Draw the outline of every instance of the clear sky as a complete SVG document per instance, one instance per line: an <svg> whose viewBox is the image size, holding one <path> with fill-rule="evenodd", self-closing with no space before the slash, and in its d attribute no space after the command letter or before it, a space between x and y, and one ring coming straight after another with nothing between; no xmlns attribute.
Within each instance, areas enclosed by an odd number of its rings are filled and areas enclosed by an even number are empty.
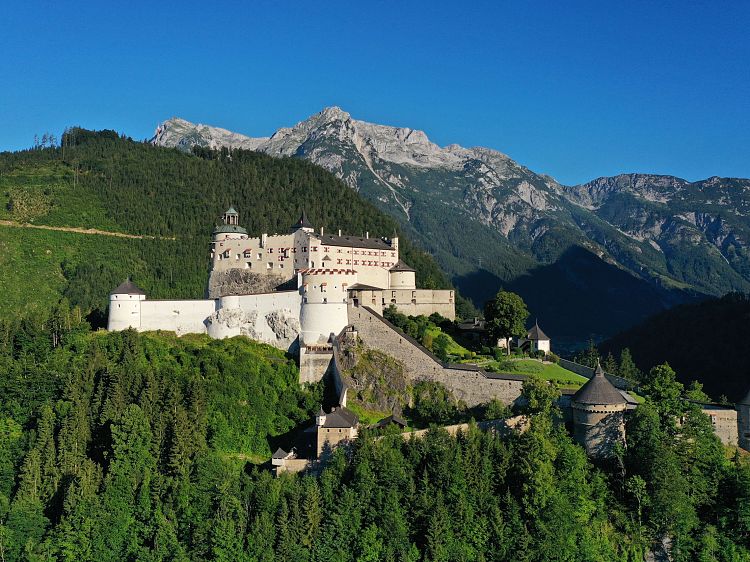
<svg viewBox="0 0 750 562"><path fill-rule="evenodd" d="M667 173L695 181L712 175L750 177L750 1L536 2L522 0L482 2L398 1L212 1L68 1L3 0L0 4L0 151L31 146L34 135L49 131L59 135L67 125L114 129L139 139L150 137L157 124L173 115L255 136L265 136L282 126L290 126L329 105L338 105L360 120L423 129L436 143L497 148L530 168L570 184L624 172Z"/></svg>

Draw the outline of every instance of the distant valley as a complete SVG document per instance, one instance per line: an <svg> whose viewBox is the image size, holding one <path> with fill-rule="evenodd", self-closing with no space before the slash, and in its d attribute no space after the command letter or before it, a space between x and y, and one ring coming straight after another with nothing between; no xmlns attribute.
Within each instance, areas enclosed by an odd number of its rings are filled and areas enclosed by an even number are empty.
<svg viewBox="0 0 750 562"><path fill-rule="evenodd" d="M479 305L502 286L520 292L549 334L572 344L613 335L666 308L733 291L750 291L750 260L746 243L750 238L750 180L715 177L693 183L671 176L633 174L599 178L583 185L565 186L546 175L536 173L495 150L479 147L437 146L421 131L362 122L333 106L289 128L281 128L270 137L255 138L173 117L157 127L152 143L188 151L194 146L239 148L308 160L326 169L399 221L403 229L433 255L462 293Z"/></svg>

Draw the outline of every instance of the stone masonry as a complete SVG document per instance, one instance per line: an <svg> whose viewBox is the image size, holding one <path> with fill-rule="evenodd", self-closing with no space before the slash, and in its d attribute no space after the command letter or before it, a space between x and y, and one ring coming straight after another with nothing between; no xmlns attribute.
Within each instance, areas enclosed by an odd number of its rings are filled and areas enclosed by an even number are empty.
<svg viewBox="0 0 750 562"><path fill-rule="evenodd" d="M463 400L469 407L488 402L495 397L506 404L512 404L520 397L524 376L489 373L469 365L454 365L444 364L416 341L399 332L383 318L367 307L350 305L348 309L349 321L366 346L386 351L390 355L404 364L408 376L412 381L425 380L439 382L446 386L458 399Z"/></svg>

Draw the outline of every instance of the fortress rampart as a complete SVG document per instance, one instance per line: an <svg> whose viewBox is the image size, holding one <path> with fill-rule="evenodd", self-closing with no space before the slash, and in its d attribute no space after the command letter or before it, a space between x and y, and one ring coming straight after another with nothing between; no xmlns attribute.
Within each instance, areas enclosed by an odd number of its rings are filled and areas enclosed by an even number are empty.
<svg viewBox="0 0 750 562"><path fill-rule="evenodd" d="M457 398L472 406L497 399L506 404L512 404L519 398L524 377L520 375L488 373L479 368L468 365L445 364L414 340L401 333L382 317L368 307L350 305L348 310L350 323L356 331L359 338L369 347L382 350L401 362L405 367L407 375L413 381L426 380L439 382L446 386Z"/></svg>

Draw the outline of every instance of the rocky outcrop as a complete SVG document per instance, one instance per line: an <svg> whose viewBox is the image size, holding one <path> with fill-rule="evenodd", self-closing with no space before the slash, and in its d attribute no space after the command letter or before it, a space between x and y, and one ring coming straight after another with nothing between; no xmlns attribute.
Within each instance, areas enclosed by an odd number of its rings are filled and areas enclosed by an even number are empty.
<svg viewBox="0 0 750 562"><path fill-rule="evenodd" d="M224 296L268 293L284 287L289 280L279 275L263 275L240 269L230 269L222 271L212 271L209 278L207 294L210 299L219 298Z"/></svg>
<svg viewBox="0 0 750 562"><path fill-rule="evenodd" d="M293 345L301 331L301 325L296 315L290 310L286 309L276 310L264 315L260 314L255 310L244 310L240 308L222 308L208 316L209 332L213 337L230 337L242 335L254 340L270 344L278 348L287 350Z"/></svg>

